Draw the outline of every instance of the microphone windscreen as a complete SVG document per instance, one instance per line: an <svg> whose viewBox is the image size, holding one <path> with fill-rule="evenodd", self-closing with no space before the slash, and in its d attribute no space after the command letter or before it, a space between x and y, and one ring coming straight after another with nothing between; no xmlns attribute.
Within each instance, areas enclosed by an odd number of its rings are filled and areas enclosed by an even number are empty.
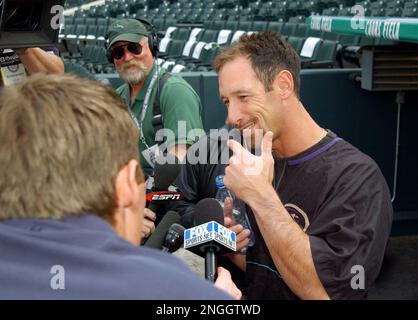
<svg viewBox="0 0 418 320"><path fill-rule="evenodd" d="M168 211L164 216L158 225L155 230L144 244L145 246L161 250L164 242L165 237L171 225L175 224L180 222L180 217L178 213L174 211Z"/></svg>
<svg viewBox="0 0 418 320"><path fill-rule="evenodd" d="M169 186L173 183L179 174L181 169L181 165L179 160L176 156L171 154L168 154L163 156L157 157L154 170L154 185L156 190L160 190L162 191L167 190Z"/></svg>
<svg viewBox="0 0 418 320"><path fill-rule="evenodd" d="M181 225L177 223L176 223L172 225L171 225L169 229L169 230L173 230L172 231L181 235L183 235L185 228Z"/></svg>
<svg viewBox="0 0 418 320"><path fill-rule="evenodd" d="M183 245L184 239L184 234L185 228L181 225L176 223L172 225L171 225L165 237L164 241L163 246L168 252L172 253L176 251Z"/></svg>
<svg viewBox="0 0 418 320"><path fill-rule="evenodd" d="M206 198L201 200L196 204L194 214L194 226L200 225L206 223L210 221L214 221L224 226L224 216L223 209L219 202L215 199L211 198Z"/></svg>

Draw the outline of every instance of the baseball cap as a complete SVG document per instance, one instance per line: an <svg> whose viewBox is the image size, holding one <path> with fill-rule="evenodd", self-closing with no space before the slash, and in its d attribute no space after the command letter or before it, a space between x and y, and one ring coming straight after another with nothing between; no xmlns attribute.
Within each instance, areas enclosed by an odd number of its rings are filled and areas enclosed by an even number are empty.
<svg viewBox="0 0 418 320"><path fill-rule="evenodd" d="M126 41L138 43L143 36L148 36L148 32L146 28L140 21L133 19L125 19L121 20L117 20L112 23L109 28L106 36L109 42L108 47L110 47L115 43L119 41Z"/></svg>

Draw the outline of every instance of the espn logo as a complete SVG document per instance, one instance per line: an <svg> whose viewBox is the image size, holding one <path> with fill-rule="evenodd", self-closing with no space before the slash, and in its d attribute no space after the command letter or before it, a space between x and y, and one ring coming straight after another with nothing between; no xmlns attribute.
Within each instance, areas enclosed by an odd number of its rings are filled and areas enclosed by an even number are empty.
<svg viewBox="0 0 418 320"><path fill-rule="evenodd" d="M150 202L158 202L173 201L180 200L181 196L181 193L177 192L166 191L162 191L160 192L155 192L151 193L146 196L146 200Z"/></svg>

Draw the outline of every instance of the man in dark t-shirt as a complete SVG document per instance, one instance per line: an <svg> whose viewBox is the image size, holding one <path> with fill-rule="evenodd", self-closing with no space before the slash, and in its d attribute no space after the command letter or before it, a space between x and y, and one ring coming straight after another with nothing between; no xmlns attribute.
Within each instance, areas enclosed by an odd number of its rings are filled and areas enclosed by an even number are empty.
<svg viewBox="0 0 418 320"><path fill-rule="evenodd" d="M215 59L213 65L219 76L219 89L221 98L228 109L228 121L243 133L245 147L231 139L227 143L233 154L225 171L224 183L237 197L246 203L255 237L254 245L248 248L246 255L238 253L230 256L231 260L246 273L248 299L358 299L365 298L369 289L377 277L381 267L391 227L393 212L388 188L383 176L374 161L349 144L318 125L310 116L299 99L299 83L300 61L296 52L274 32L267 31L255 34L242 36L239 41L222 51ZM232 225L231 219L225 217L225 221L237 234L237 250L248 244L249 230L242 230L242 225ZM230 215L231 206L224 206L226 217ZM254 155L248 151L249 147L261 150Z"/></svg>
<svg viewBox="0 0 418 320"><path fill-rule="evenodd" d="M329 132L322 140L302 153L286 159L276 158L273 185L284 207L293 219L308 236L313 260L318 276L330 297L334 299L353 298L363 299L367 292L365 288L369 288L379 273L385 247L390 230L392 215L389 193L383 177L373 160L331 132ZM253 215L251 215L255 234L260 244L247 250L247 264L248 298L267 299L292 299L297 297L288 287L276 268ZM364 269L364 289L355 289L352 280L357 273L356 265Z"/></svg>

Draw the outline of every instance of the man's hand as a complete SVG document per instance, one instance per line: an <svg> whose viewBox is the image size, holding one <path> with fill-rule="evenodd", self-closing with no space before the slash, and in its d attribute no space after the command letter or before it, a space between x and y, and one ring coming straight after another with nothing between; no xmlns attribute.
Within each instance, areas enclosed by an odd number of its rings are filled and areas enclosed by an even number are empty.
<svg viewBox="0 0 418 320"><path fill-rule="evenodd" d="M244 229L241 224L236 224L234 220L232 212L233 206L233 202L231 198L226 198L224 202L224 226L228 228L232 231L236 233L236 251L239 252L244 248L248 246L250 233L250 229Z"/></svg>
<svg viewBox="0 0 418 320"><path fill-rule="evenodd" d="M144 239L148 237L154 232L155 228L155 224L154 222L156 218L156 214L154 212L147 208L145 208L144 211L144 219L142 229L142 238Z"/></svg>
<svg viewBox="0 0 418 320"><path fill-rule="evenodd" d="M224 202L224 226L228 228L232 231L236 233L236 252L226 254L225 256L229 258L237 267L244 271L246 270L246 255L240 252L242 249L247 247L249 243L250 229L244 229L242 225L236 223L233 217L232 211L233 207L233 202L231 198L226 198Z"/></svg>
<svg viewBox="0 0 418 320"><path fill-rule="evenodd" d="M235 195L247 204L252 197L257 196L257 192L261 192L272 184L274 172L274 162L272 154L272 140L273 136L272 132L267 132L263 138L261 152L260 156L253 155L234 140L229 140L228 143L229 148L233 151L234 155L230 158L229 163L225 170L224 185L230 190L235 193Z"/></svg>
<svg viewBox="0 0 418 320"><path fill-rule="evenodd" d="M229 271L221 267L217 267L217 278L214 284L217 288L224 291L237 300L241 299L242 295L241 291L237 288L234 282L233 282L230 274Z"/></svg>
<svg viewBox="0 0 418 320"><path fill-rule="evenodd" d="M64 73L64 64L61 58L52 53L47 52L41 49L42 48L27 48L17 49L17 53L21 61L25 67L29 75L40 72L47 73Z"/></svg>

